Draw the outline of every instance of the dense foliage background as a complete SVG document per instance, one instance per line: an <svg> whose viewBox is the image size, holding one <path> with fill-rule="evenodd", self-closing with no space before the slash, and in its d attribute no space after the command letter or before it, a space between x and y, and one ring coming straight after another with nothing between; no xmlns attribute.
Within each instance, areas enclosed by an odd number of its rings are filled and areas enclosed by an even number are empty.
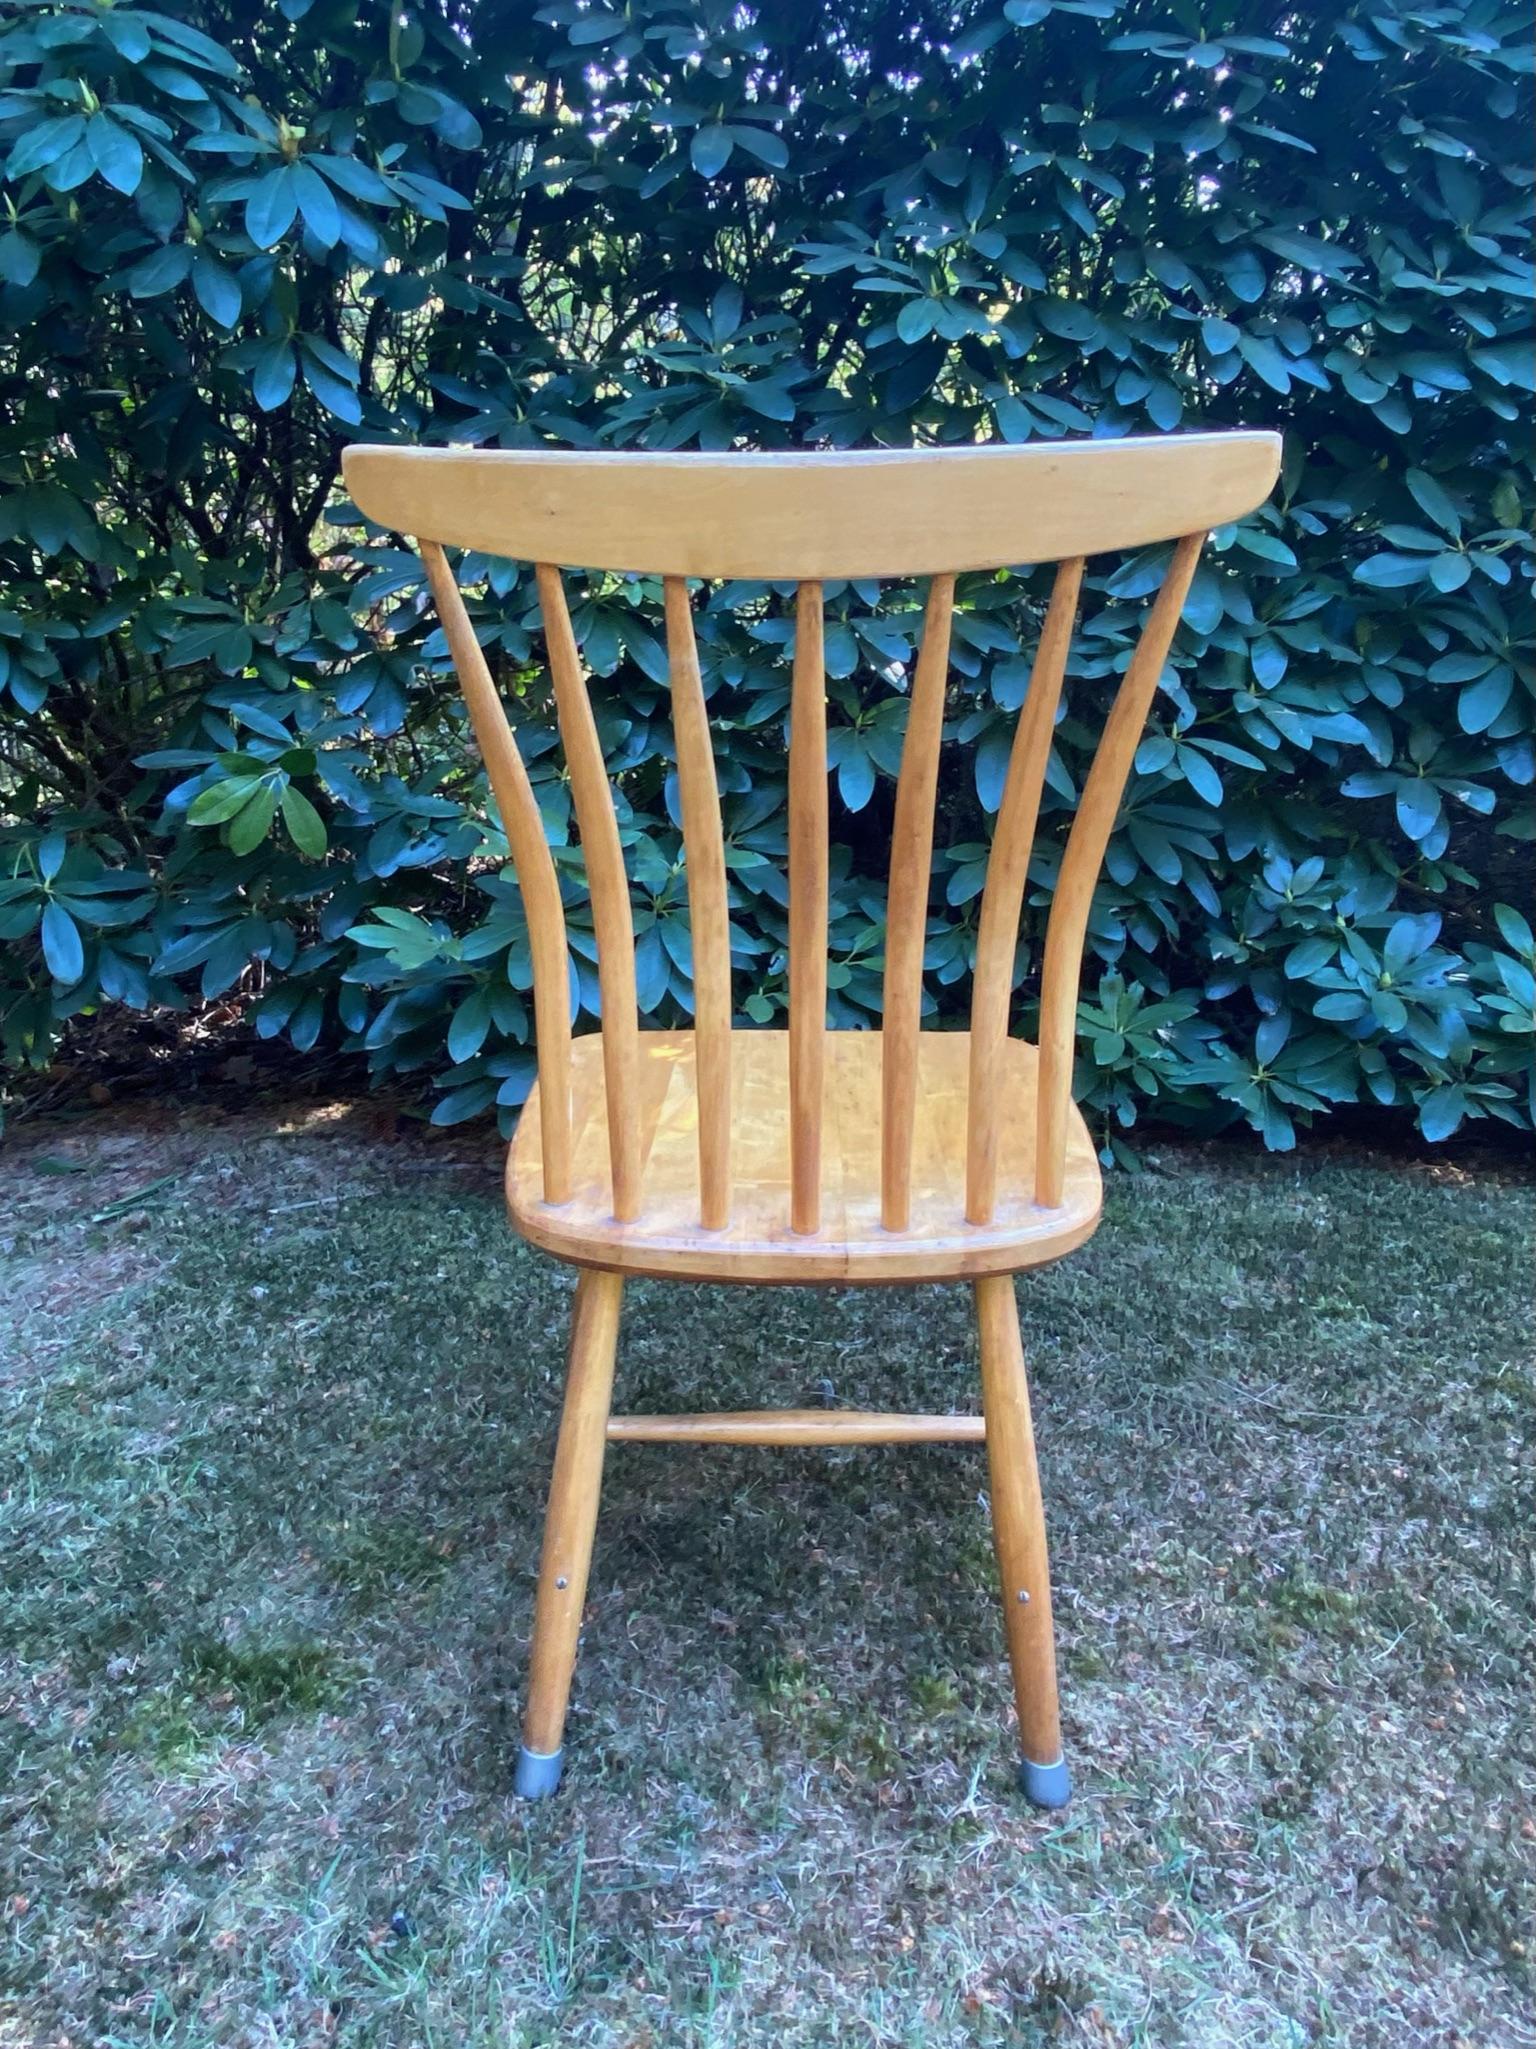
<svg viewBox="0 0 1536 2049"><path fill-rule="evenodd" d="M349 437L700 448L1010 440L1240 422L1286 428L1286 470L1273 507L1219 536L1191 598L1100 892L1085 990L1085 1084L1110 1130L1154 1096L1163 1115L1250 1120L1273 1145L1332 1102L1412 1103L1431 1137L1475 1115L1528 1119L1533 945L1520 911L1532 752L1528 10L1491 0L1280 8L1250 0L648 0L508 6L11 4L0 38L0 983L5 1059L45 1063L64 1020L97 1007L250 998L261 1032L365 1048L376 1070L430 1076L442 1121L520 1100L530 1070L521 913L414 559L395 536L364 532L336 488ZM842 1022L866 1017L878 991L882 864L917 599L854 585L828 594L835 789L834 1000ZM741 1002L761 1022L783 1009L784 601L762 590L714 597L700 627L727 801ZM581 588L577 620L628 809L643 1003L661 1019L686 1009L688 952L655 585L610 577ZM1039 574L964 584L928 973L936 1009L963 1016L986 840L1045 586ZM1156 557L1094 564L1036 868L1042 902L1097 719L1161 566ZM566 835L527 577L470 560L477 619L516 706L554 836ZM1020 951L1021 1023L1033 992L1038 905ZM575 923L581 1002L595 1012L590 933Z"/></svg>

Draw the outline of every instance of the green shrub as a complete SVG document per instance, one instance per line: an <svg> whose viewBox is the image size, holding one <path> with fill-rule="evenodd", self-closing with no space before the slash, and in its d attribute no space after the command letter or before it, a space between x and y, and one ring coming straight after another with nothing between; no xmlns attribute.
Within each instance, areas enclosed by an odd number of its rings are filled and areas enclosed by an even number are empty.
<svg viewBox="0 0 1536 2049"><path fill-rule="evenodd" d="M1085 1085L1107 1132L1138 1113L1253 1123L1273 1146L1334 1102L1412 1105L1431 1138L1481 1115L1528 1121L1533 938L1512 903L1531 830L1531 637L1528 34L1522 9L1377 0L1280 13L1236 0L874 0L733 7L700 0L359 9L331 0L155 9L119 4L13 6L0 36L0 940L5 1058L43 1064L65 1019L99 1008L249 998L261 1032L366 1049L376 1071L430 1076L441 1122L519 1100L529 1074L526 948L517 901L413 555L360 527L335 482L348 437L700 448L1013 440L1234 423L1283 425L1288 455L1274 506L1218 536L1190 601L1098 898L1083 1008ZM662 1020L687 1008L687 949L655 583L609 576L576 586L576 618L627 811L643 1005ZM880 617L862 584L830 592L828 631L835 796L834 1000L840 1022L863 1021L878 987L881 872L916 594ZM782 596L760 591L700 622L726 797L744 1013L766 1022L784 1007ZM927 981L937 1014L964 1018L984 850L1044 585L1022 574L963 583ZM1098 715L1159 568L1156 557L1093 564L1035 871L1043 902ZM477 620L519 714L553 834L565 832L527 576L469 560ZM1029 1024L1040 904L1020 946L1020 1020ZM590 932L575 924L583 1007L596 1011Z"/></svg>

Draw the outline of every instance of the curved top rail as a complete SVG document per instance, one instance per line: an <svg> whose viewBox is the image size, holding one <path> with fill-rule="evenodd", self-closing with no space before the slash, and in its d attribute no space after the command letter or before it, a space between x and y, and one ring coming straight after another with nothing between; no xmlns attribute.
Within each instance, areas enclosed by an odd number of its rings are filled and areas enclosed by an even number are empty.
<svg viewBox="0 0 1536 2049"><path fill-rule="evenodd" d="M1097 440L891 451L721 454L434 448L357 444L344 451L343 472L352 499L371 520L417 538L533 562L669 576L785 580L915 576L1056 560L1172 540L1240 517L1265 501L1279 472L1281 437L1268 431L1232 431Z"/></svg>

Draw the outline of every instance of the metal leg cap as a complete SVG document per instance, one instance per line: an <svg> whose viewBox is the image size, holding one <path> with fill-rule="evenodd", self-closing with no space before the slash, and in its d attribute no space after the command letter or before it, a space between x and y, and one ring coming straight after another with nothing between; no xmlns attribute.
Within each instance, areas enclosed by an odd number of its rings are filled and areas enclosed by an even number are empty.
<svg viewBox="0 0 1536 2049"><path fill-rule="evenodd" d="M1061 1809L1067 1805L1071 1794L1070 1776L1064 1757L1060 1757L1052 1764L1039 1764L1027 1758L1021 1758L1019 1769L1019 1786L1026 1798L1037 1807L1049 1810Z"/></svg>
<svg viewBox="0 0 1536 2049"><path fill-rule="evenodd" d="M540 1754L521 1747L514 1774L513 1790L518 1797L533 1799L547 1798L555 1792L560 1782L563 1763L563 1747L552 1754Z"/></svg>

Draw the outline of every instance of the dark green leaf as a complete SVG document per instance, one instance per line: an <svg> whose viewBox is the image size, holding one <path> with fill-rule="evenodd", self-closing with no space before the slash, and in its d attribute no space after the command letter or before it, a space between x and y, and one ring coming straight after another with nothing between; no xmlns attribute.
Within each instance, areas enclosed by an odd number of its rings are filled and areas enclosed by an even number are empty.
<svg viewBox="0 0 1536 2049"><path fill-rule="evenodd" d="M40 265L41 253L35 242L20 232L12 231L0 236L0 282L24 286L30 284L36 276Z"/></svg>
<svg viewBox="0 0 1536 2049"><path fill-rule="evenodd" d="M50 973L59 984L72 987L80 981L84 972L84 952L79 929L67 910L57 903L50 902L44 906L41 922L41 942L45 962Z"/></svg>
<svg viewBox="0 0 1536 2049"><path fill-rule="evenodd" d="M295 350L289 342L272 342L261 350L252 369L251 388L256 403L264 411L275 410L286 403L293 389L297 374L297 362Z"/></svg>
<svg viewBox="0 0 1536 2049"><path fill-rule="evenodd" d="M341 236L341 216L337 201L330 187L315 169L301 160L291 168L292 188L305 229L325 248L333 247Z"/></svg>
<svg viewBox="0 0 1536 2049"><path fill-rule="evenodd" d="M923 297L906 300L897 315L896 328L900 339L910 345L926 337L933 327L935 306L931 299Z"/></svg>
<svg viewBox="0 0 1536 2049"><path fill-rule="evenodd" d="M1443 531L1455 539L1460 540L1462 529L1460 517L1444 487L1433 477L1421 469L1410 467L1405 473L1404 481L1422 511Z"/></svg>
<svg viewBox="0 0 1536 2049"><path fill-rule="evenodd" d="M299 193L294 167L285 164L272 169L261 176L245 204L244 219L247 234L258 249L272 248L288 232L297 217Z"/></svg>
<svg viewBox="0 0 1536 2049"><path fill-rule="evenodd" d="M1514 691L1515 679L1513 671L1507 665L1499 665L1478 681L1468 684L1460 693L1457 706L1458 721L1464 731L1474 734L1486 732L1500 716Z"/></svg>
<svg viewBox="0 0 1536 2049"><path fill-rule="evenodd" d="M730 135L735 144L772 169L783 169L788 165L789 153L783 138L772 130L738 123L731 126Z"/></svg>
<svg viewBox="0 0 1536 2049"><path fill-rule="evenodd" d="M1520 912L1507 904L1496 903L1492 909L1495 922L1503 939L1517 954L1528 955L1536 950L1536 938L1528 921Z"/></svg>
<svg viewBox="0 0 1536 2049"><path fill-rule="evenodd" d="M1463 1088L1453 1084L1442 1084L1431 1091L1421 1102L1419 1108L1419 1124L1424 1136L1433 1142L1442 1140L1453 1134L1463 1122L1468 1110L1468 1101Z"/></svg>
<svg viewBox="0 0 1536 2049"><path fill-rule="evenodd" d="M1198 156L1220 146L1226 138L1226 123L1218 116L1204 116L1189 124L1182 133L1181 144L1187 156Z"/></svg>
<svg viewBox="0 0 1536 2049"><path fill-rule="evenodd" d="M1290 391L1292 382L1291 371L1285 358L1273 342L1264 337L1244 332L1238 342L1239 353L1267 386L1284 395Z"/></svg>
<svg viewBox="0 0 1536 2049"><path fill-rule="evenodd" d="M726 126L717 124L702 126L696 130L691 140L690 156L693 167L702 177L713 180L725 166L732 153L734 142L732 131Z"/></svg>
<svg viewBox="0 0 1536 2049"><path fill-rule="evenodd" d="M85 135L94 165L106 183L118 192L130 195L136 191L143 175L144 165L143 151L137 138L103 112L97 112L86 122Z"/></svg>
<svg viewBox="0 0 1536 2049"><path fill-rule="evenodd" d="M228 836L231 851L237 855L247 854L266 838L276 813L277 795L270 781L262 781L230 823Z"/></svg>
<svg viewBox="0 0 1536 2049"><path fill-rule="evenodd" d="M1385 552L1369 558L1355 567L1353 574L1357 582L1380 588L1395 588L1424 581L1428 577L1431 557Z"/></svg>
<svg viewBox="0 0 1536 2049"><path fill-rule="evenodd" d="M359 424L362 418L361 404L357 391L317 360L307 347L301 356L304 382L323 407L336 417L352 425Z"/></svg>
<svg viewBox="0 0 1536 2049"><path fill-rule="evenodd" d="M204 311L218 326L227 330L233 327L241 316L242 296L238 280L222 263L205 248L200 248L194 257L191 274L193 292Z"/></svg>
<svg viewBox="0 0 1536 2049"><path fill-rule="evenodd" d="M129 289L133 297L142 299L153 298L175 289L185 280L192 268L195 252L185 244L176 242L157 249L133 267L128 276Z"/></svg>
<svg viewBox="0 0 1536 2049"><path fill-rule="evenodd" d="M198 794L188 809L188 820L194 825L216 824L225 822L242 809L258 787L259 776L237 776L227 778L210 786Z"/></svg>
<svg viewBox="0 0 1536 2049"><path fill-rule="evenodd" d="M325 824L310 800L289 782L283 789L280 800L283 819L290 837L299 851L317 860L327 852L328 840Z"/></svg>
<svg viewBox="0 0 1536 2049"><path fill-rule="evenodd" d="M1441 801L1438 791L1428 782L1405 779L1399 784L1396 800L1396 810L1399 823L1406 834L1416 841L1424 839L1439 821L1441 813Z"/></svg>
<svg viewBox="0 0 1536 2049"><path fill-rule="evenodd" d="M85 122L78 113L69 113L41 121L29 128L13 146L6 167L6 176L13 181L54 164L83 139Z"/></svg>

